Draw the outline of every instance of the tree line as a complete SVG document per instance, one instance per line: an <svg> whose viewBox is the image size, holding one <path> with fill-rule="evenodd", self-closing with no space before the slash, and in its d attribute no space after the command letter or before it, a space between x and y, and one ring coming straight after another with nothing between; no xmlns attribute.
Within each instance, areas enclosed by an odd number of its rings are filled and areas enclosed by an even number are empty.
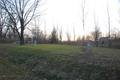
<svg viewBox="0 0 120 80"><path fill-rule="evenodd" d="M37 14L37 8L40 7L39 4L40 2L41 4L42 0L33 0L35 1L29 0L0 0L0 38L6 38L6 36L10 38L12 37L15 38L19 38L20 41L20 45L24 45L24 40L25 30L29 28L25 27L34 19L39 16L41 15ZM29 29L32 33L33 38L39 40L43 40L43 41L47 40L49 42L53 44L54 43L62 42L63 37L63 33L62 26L59 30L54 26L53 25L53 29L50 35L47 35L46 29L44 32L38 28L41 26L35 26L32 30ZM78 36L78 37L76 40L75 26L73 26L73 32L74 42L77 41L82 41L82 45L85 45L85 41L90 39L94 41L96 46L98 46L98 41L102 34L101 30L100 32L100 27L98 22L99 22L96 16L95 10L94 12L94 31L90 32L90 34L85 37L85 36L83 33L83 37ZM78 13L81 15L81 19L83 32L85 32L88 13L86 2L88 2L85 0L81 0L80 4L80 9L82 13ZM111 33L111 27L110 20L111 22L110 13L109 4L108 2L106 7L107 13L107 17L108 31L109 29L108 36L109 38L114 37L116 38L119 37L119 34L120 31L118 29L117 32L118 34L114 33ZM71 39L71 33L68 29L65 33L66 35L67 41L69 42L73 41ZM31 36L27 34L26 34L26 36Z"/></svg>

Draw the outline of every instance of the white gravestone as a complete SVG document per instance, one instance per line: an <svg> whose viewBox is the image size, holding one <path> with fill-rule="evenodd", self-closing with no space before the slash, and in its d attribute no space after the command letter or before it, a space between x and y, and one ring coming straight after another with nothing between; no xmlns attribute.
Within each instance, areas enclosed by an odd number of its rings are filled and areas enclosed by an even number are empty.
<svg viewBox="0 0 120 80"><path fill-rule="evenodd" d="M36 45L36 39L35 41L35 47Z"/></svg>
<svg viewBox="0 0 120 80"><path fill-rule="evenodd" d="M87 46L87 52L92 52L92 46L93 45L89 44Z"/></svg>

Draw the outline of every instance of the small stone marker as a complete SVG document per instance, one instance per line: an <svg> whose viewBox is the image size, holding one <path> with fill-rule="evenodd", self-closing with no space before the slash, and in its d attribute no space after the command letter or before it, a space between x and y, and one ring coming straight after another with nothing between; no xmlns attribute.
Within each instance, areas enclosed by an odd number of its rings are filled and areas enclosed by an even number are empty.
<svg viewBox="0 0 120 80"><path fill-rule="evenodd" d="M85 47L81 47L81 52L82 50L81 54L86 54L86 48Z"/></svg>
<svg viewBox="0 0 120 80"><path fill-rule="evenodd" d="M92 53L92 42L93 41L89 40L87 42L87 53Z"/></svg>
<svg viewBox="0 0 120 80"><path fill-rule="evenodd" d="M35 47L36 45L36 39L35 41Z"/></svg>

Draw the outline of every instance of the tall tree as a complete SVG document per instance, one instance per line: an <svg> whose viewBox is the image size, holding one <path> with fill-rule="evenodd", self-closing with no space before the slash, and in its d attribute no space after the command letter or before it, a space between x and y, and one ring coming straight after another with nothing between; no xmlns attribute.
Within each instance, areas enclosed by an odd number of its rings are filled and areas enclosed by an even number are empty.
<svg viewBox="0 0 120 80"><path fill-rule="evenodd" d="M87 17L88 12L86 2L86 0L81 0L81 2L80 6L82 14L81 13L81 18L83 30L83 33L85 33L85 25ZM83 34L83 45L85 45L85 34Z"/></svg>
<svg viewBox="0 0 120 80"><path fill-rule="evenodd" d="M94 12L94 21L95 27L94 28L94 32L92 32L92 36L93 35L96 47L98 47L98 39L100 35L101 34L99 24L98 26L98 21L96 17L95 10Z"/></svg>
<svg viewBox="0 0 120 80"><path fill-rule="evenodd" d="M63 31L62 30L62 25L59 30L58 29L60 41L62 42L62 35Z"/></svg>
<svg viewBox="0 0 120 80"><path fill-rule="evenodd" d="M111 27L110 24L111 26L110 21L111 21L110 14L109 1L107 0L107 20L108 24L109 36L110 39L110 31Z"/></svg>
<svg viewBox="0 0 120 80"><path fill-rule="evenodd" d="M33 0L35 1L29 0L0 0L0 7L1 7L7 12L11 19L11 20L14 24L15 29L18 34L18 35L20 39L20 45L23 45L24 43L24 31L26 26L35 16L35 12L37 8L38 4L39 1L42 1L40 0Z"/></svg>
<svg viewBox="0 0 120 80"><path fill-rule="evenodd" d="M110 10L110 5L109 0L107 0L107 4L106 8L107 14L107 24L108 30L109 32L108 33L109 37L108 35L109 39L108 44L110 48L111 46L111 39L110 41L111 35L111 23Z"/></svg>
<svg viewBox="0 0 120 80"><path fill-rule="evenodd" d="M3 36L5 38L9 29L9 25L7 23L9 19L9 17L6 12L3 8L0 8L0 35L1 39Z"/></svg>
<svg viewBox="0 0 120 80"><path fill-rule="evenodd" d="M62 26L59 32L60 36L60 40L62 43L62 35L63 31L62 30Z"/></svg>
<svg viewBox="0 0 120 80"><path fill-rule="evenodd" d="M58 38L57 29L56 31L55 27L53 27L53 31L52 31L50 36L49 37L49 42L52 44L58 43Z"/></svg>
<svg viewBox="0 0 120 80"><path fill-rule="evenodd" d="M67 25L67 29L66 34L68 42L71 41L71 35L69 31L68 24Z"/></svg>
<svg viewBox="0 0 120 80"><path fill-rule="evenodd" d="M74 24L73 27L74 25L73 29L74 39L74 43L75 41L76 36L75 31L75 22Z"/></svg>
<svg viewBox="0 0 120 80"><path fill-rule="evenodd" d="M66 33L66 34L68 42L71 41L71 36L68 30Z"/></svg>
<svg viewBox="0 0 120 80"><path fill-rule="evenodd" d="M47 37L46 30L46 21L44 21L44 39L46 42L46 35Z"/></svg>

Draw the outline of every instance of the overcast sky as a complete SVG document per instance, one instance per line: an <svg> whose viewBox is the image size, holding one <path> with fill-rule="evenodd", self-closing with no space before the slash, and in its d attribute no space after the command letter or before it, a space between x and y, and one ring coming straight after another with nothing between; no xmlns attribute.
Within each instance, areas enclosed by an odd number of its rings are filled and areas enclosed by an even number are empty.
<svg viewBox="0 0 120 80"><path fill-rule="evenodd" d="M39 22L42 21L40 28L41 29L44 31L45 21L46 23L46 30L49 35L51 31L53 26L58 27L58 31L61 27L63 30L63 39L66 40L66 31L69 31L72 36L71 37L73 40L73 28L75 25L75 29L77 37L83 34L81 18L82 18L81 5L81 0L47 0L47 1L41 8L42 10L45 9L47 10L42 13L45 15L41 16L41 20L39 20ZM85 33L87 34L93 30L94 28L94 10L97 20L98 21L101 32L105 33L108 32L107 23L107 1L108 1L109 5L111 21L111 30L113 30L116 26L116 28L120 28L118 23L117 20L119 18L118 9L119 4L119 0L91 0L86 0L86 6L85 13L88 12L85 25Z"/></svg>

